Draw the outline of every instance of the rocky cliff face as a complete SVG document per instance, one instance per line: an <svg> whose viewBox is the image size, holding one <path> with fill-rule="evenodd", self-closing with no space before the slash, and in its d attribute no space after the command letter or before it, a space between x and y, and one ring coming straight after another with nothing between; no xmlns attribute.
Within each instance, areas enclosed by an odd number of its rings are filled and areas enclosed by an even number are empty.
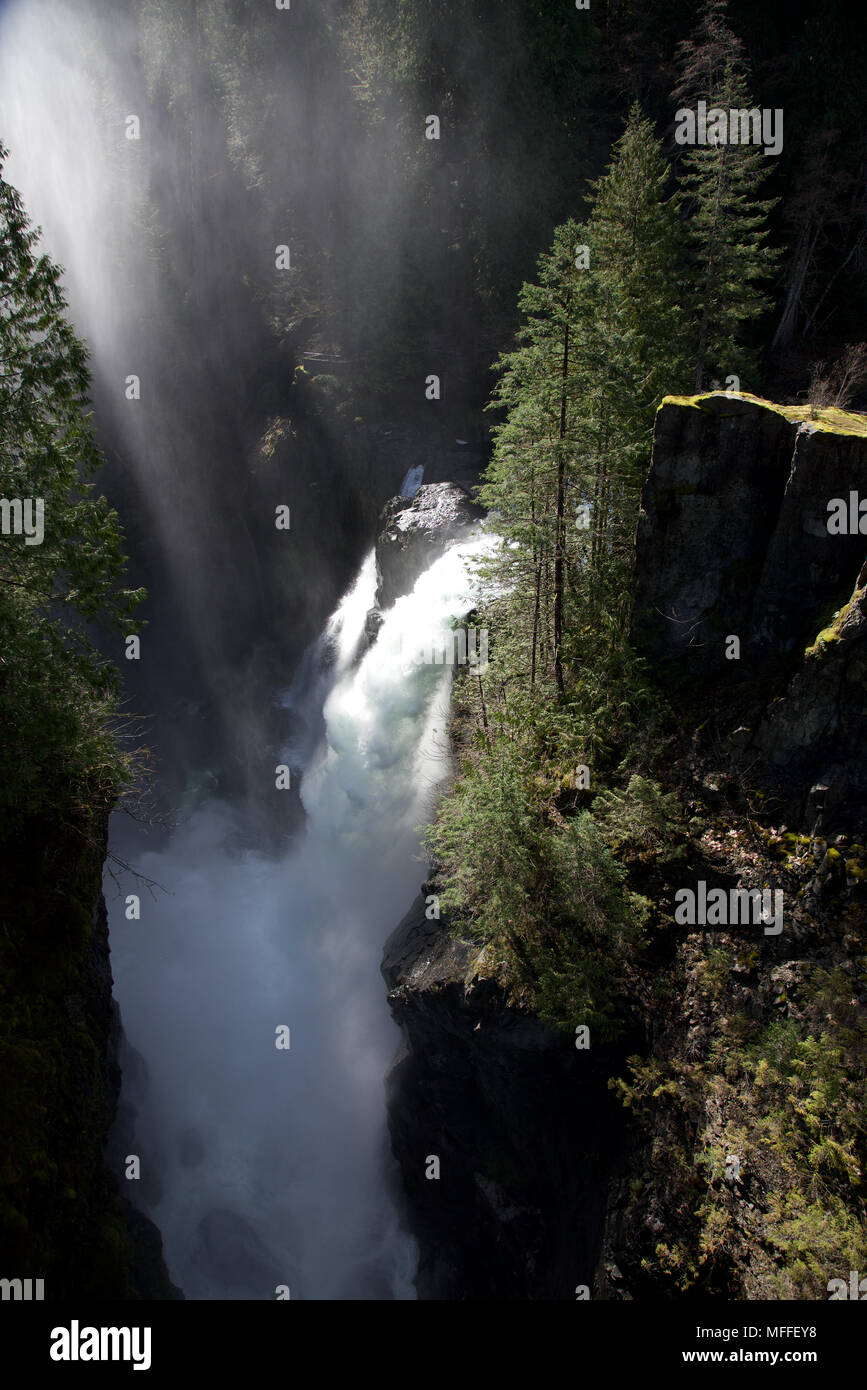
<svg viewBox="0 0 867 1390"><path fill-rule="evenodd" d="M447 921L426 918L426 898L437 886L429 882L386 945L383 966L392 1011L406 1042L387 1079L392 1144L401 1164L411 1223L422 1247L417 1292L424 1299L569 1299L580 1285L591 1288L600 1254L607 1189L618 1166L625 1128L624 1114L607 1089L607 1078L617 1060L613 1049L578 1050L573 1039L553 1034L491 978L477 945L453 938ZM432 1158L439 1161L438 1177L430 1177Z"/></svg>
<svg viewBox="0 0 867 1390"><path fill-rule="evenodd" d="M817 636L782 697L773 700L764 709L754 735L743 747L741 759L748 759L755 749L767 771L767 778L784 791L787 805L797 819L806 821L815 815L825 833L859 822L867 801L867 760L864 756L863 727L867 683L867 568L860 573L852 597Z"/></svg>
<svg viewBox="0 0 867 1390"><path fill-rule="evenodd" d="M437 881L429 882L386 945L382 970L404 1042L388 1081L390 1128L408 1199L408 1219L420 1242L419 1295L439 1299L573 1299L582 1284L594 1298L680 1297L685 1289L733 1298L818 1296L791 1282L774 1204L782 1192L797 1232L800 1195L769 1157L763 1119L773 1101L786 1116L787 1082L762 1094L721 1061L742 1037L765 1039L783 1021L808 1037L858 1005L856 953L864 948L863 867L857 831L865 822L864 760L858 744L866 690L864 537L829 534L827 501L846 496L866 474L867 444L859 419L829 411L813 422L796 409L715 395L663 404L638 532L635 630L648 655L666 674L682 724L672 751L672 778L693 820L687 858L692 879L785 884L790 909L785 934L750 947L720 934L712 951L701 933L658 942L623 1003L629 1029L616 1046L579 1051L573 1039L551 1033L493 977L483 954L432 914ZM608 1081L629 1074L628 1054L646 1058L650 1080L620 1107ZM737 1183L725 1179L726 1155L735 1143L751 1155ZM776 808L777 832L756 826L757 795ZM740 660L726 660L725 638L740 636ZM427 1176L431 1157L439 1159L439 1178Z"/></svg>
<svg viewBox="0 0 867 1390"><path fill-rule="evenodd" d="M668 397L657 412L652 466L645 489L636 543L636 625L649 649L659 657L683 661L696 676L721 678L736 669L726 655L726 637L739 636L741 663L750 662L755 670L775 655L801 652L822 624L820 620L849 599L867 547L864 536L830 534L828 503L867 482L867 432L856 433L856 417L809 420L809 410L777 406L753 397L712 393L685 400Z"/></svg>
<svg viewBox="0 0 867 1390"><path fill-rule="evenodd" d="M124 1299L181 1297L168 1280L156 1227L132 1208L120 1191L120 1171L103 1153L117 1106L121 1076L117 1058L122 1035L118 1010L113 998L106 907L99 887L106 846L104 828L100 835L69 824L35 824L19 829L15 844L4 843L8 863L17 865L14 883L6 875L0 888L0 967L4 987L0 1002L0 1043L5 1057L3 1094L0 1098L0 1248L3 1278L44 1278L46 1300L74 1297Z"/></svg>
<svg viewBox="0 0 867 1390"><path fill-rule="evenodd" d="M805 818L824 808L824 830L841 826L859 812L867 793L867 770L858 754L861 716L867 694L864 601L866 535L829 530L829 503L867 489L867 430L861 417L825 410L813 421L808 408L782 407L751 397L715 393L686 400L667 398L657 413L653 457L637 532L635 632L650 657L672 665L693 681L743 689L729 692L726 703L741 716L729 729L742 766L754 765L791 817Z"/></svg>

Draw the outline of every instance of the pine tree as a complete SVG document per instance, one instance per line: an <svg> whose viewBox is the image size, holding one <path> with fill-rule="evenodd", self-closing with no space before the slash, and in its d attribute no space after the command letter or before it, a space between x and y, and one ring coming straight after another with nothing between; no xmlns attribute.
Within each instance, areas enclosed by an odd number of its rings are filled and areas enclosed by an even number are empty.
<svg viewBox="0 0 867 1390"><path fill-rule="evenodd" d="M480 497L488 509L498 512L505 545L496 566L502 590L509 593L507 625L519 647L526 639L530 686L550 675L559 694L564 694L566 646L576 649L569 630L626 620L626 580L640 489L649 459L654 410L662 395L686 384L685 321L679 304L681 244L676 198L668 196L669 173L651 126L635 105L606 175L592 186L588 222L569 221L557 229L551 250L540 259L538 283L524 286L518 303L524 320L518 349L500 359L501 378L492 406L506 411L506 420L495 429L495 450ZM579 523L589 515L592 523L585 531Z"/></svg>
<svg viewBox="0 0 867 1390"><path fill-rule="evenodd" d="M631 547L638 496L648 465L655 406L664 394L682 389L686 372L686 323L680 304L681 291L679 265L682 252L677 196L668 196L670 174L652 127L635 103L606 175L592 186L589 231L597 293L586 302L583 335L592 369L583 391L584 417L597 444L587 445L594 481L593 560L597 568L612 550L622 561Z"/></svg>
<svg viewBox="0 0 867 1390"><path fill-rule="evenodd" d="M31 226L18 194L2 177L5 148L0 144L0 491L12 519L28 503L35 519L42 508L42 536L34 529L30 543L9 524L0 539L0 794L21 812L38 806L52 787L71 782L72 763L85 772L91 766L109 798L116 751L104 725L116 684L114 669L100 657L86 626L98 622L126 633L136 630L131 613L143 594L118 587L124 566L118 521L103 497L94 497L90 477L101 462L89 421L87 352L66 318L59 268L35 249L40 232Z"/></svg>
<svg viewBox="0 0 867 1390"><path fill-rule="evenodd" d="M746 345L746 329L772 306L762 286L773 273L778 253L767 245L769 212L777 200L758 197L771 168L761 146L721 143L693 146L682 160L681 180L686 197L687 224L690 247L690 308L694 333L694 387L699 392L711 376L746 375L755 370L755 357ZM680 79L672 95L680 106L695 107L700 100L725 111L751 109L747 65L741 42L727 25L726 0L708 0L702 11L695 37L679 45Z"/></svg>
<svg viewBox="0 0 867 1390"><path fill-rule="evenodd" d="M573 329L576 302L583 274L580 248L587 243L582 228L572 219L557 229L551 250L540 258L538 284L524 284L518 305L525 322L519 335L520 347L499 360L501 379L491 406L507 411L506 422L494 429L496 451L479 496L485 505L499 514L504 542L504 578L513 595L512 611L525 600L528 587L531 592L530 685L535 684L540 645L550 652L551 667L558 690L563 691L562 642L568 476L574 457L569 449L576 399Z"/></svg>
<svg viewBox="0 0 867 1390"><path fill-rule="evenodd" d="M505 411L480 496L504 542L488 564L484 620L491 630L494 659L480 722L469 728L474 691L465 680L459 690L465 724L460 777L428 838L442 875L442 902L459 915L463 927L486 940L532 993L539 1014L555 1028L587 1021L605 1038L618 1030L612 995L618 975L640 936L645 907L629 895L603 829L585 809L565 817L564 798L588 789L582 773L593 766L594 786L614 748L621 755L638 726L645 690L628 642L627 617L632 543L640 492L649 459L654 410L664 392L681 388L687 368L678 274L682 256L676 198L668 195L669 174L649 123L634 106L605 176L591 188L589 218L558 226L535 283L522 287L519 303L523 321L517 348L503 357L492 407ZM593 524L586 530L574 523L587 508Z"/></svg>

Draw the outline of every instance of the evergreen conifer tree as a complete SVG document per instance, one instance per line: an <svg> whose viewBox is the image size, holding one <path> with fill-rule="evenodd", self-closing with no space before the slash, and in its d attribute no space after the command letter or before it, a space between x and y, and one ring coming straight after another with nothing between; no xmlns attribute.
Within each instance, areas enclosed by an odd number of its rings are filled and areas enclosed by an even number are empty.
<svg viewBox="0 0 867 1390"><path fill-rule="evenodd" d="M685 197L689 246L689 307L694 331L694 388L699 392L712 377L745 376L755 370L755 356L746 344L748 326L772 306L763 286L774 270L778 253L767 245L769 212L778 200L759 197L771 167L761 145L723 142L692 146L683 157L680 175ZM680 79L672 95L680 107L696 108L701 99L709 109L748 111L753 106L748 91L748 68L742 44L728 26L726 0L706 0L695 36L679 46Z"/></svg>
<svg viewBox="0 0 867 1390"><path fill-rule="evenodd" d="M143 594L119 587L125 562L117 516L94 491L90 478L101 462L89 421L87 352L66 317L59 268L36 249L40 231L32 227L16 190L3 178L4 147L0 143L0 495L4 500L4 531L0 542L0 795L21 814L37 809L49 795L70 792L77 773L96 778L95 796L104 794L111 802L121 764L106 725L117 683L114 668L101 657L87 629L97 622L133 633L133 610ZM13 522L27 505L42 524L29 538Z"/></svg>
<svg viewBox="0 0 867 1390"><path fill-rule="evenodd" d="M591 187L589 220L584 224L571 220L557 229L551 250L540 259L538 283L524 286L518 304L524 320L517 349L500 359L501 378L491 406L506 411L506 420L495 429L495 450L479 497L498 517L505 544L494 568L508 599L508 628L519 647L526 641L530 687L545 675L564 694L564 655L570 627L587 626L591 618L625 618L626 579L639 494L648 462L655 406L663 394L684 385L686 328L678 276L681 246L676 197L667 195L668 171L650 123L635 105L606 174Z"/></svg>

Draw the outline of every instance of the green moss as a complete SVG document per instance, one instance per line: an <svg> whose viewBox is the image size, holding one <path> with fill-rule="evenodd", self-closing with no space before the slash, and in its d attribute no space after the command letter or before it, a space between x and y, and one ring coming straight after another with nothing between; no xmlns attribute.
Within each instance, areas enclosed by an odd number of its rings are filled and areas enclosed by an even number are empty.
<svg viewBox="0 0 867 1390"><path fill-rule="evenodd" d="M671 405L707 411L706 402L713 397L721 397L735 401L748 401L780 416L794 424L809 423L816 431L843 435L858 436L867 435L867 416L845 411L834 407L817 407L814 413L809 404L781 405L747 392L741 392L729 399L724 391L711 391L692 396L681 396L673 395L664 397L658 409Z"/></svg>
<svg viewBox="0 0 867 1390"><path fill-rule="evenodd" d="M821 659L835 643L840 640L842 628L856 603L862 600L865 593L864 589L856 589L849 601L840 609L835 612L831 623L820 631L815 640L805 651L805 659Z"/></svg>
<svg viewBox="0 0 867 1390"><path fill-rule="evenodd" d="M749 1285L740 1297L825 1298L829 1273L864 1267L867 1251L862 1175L865 1161L862 1098L867 1065L867 1035L848 972L814 967L791 992L797 999L798 1015L758 1027L754 1016L739 1015L729 993L725 1011L725 1032L717 1034L705 1061L682 1056L629 1058L630 1079L615 1078L608 1084L653 1136L656 1164L665 1163L683 1214L676 1248L660 1243L641 1263L659 1285L682 1290L699 1283L703 1292L714 1291L719 1263L734 1270L750 1264ZM729 1188L719 1180L729 1153L739 1155L751 1182L762 1192L762 1204L743 1213L744 1223L733 1223ZM712 952L697 964L695 978L700 988L715 972L723 982L722 953ZM703 1117L695 1134L692 1129L696 1115Z"/></svg>
<svg viewBox="0 0 867 1390"><path fill-rule="evenodd" d="M833 625L822 630L817 636L812 644L804 651L805 658L821 657L833 643L839 641L839 630Z"/></svg>
<svg viewBox="0 0 867 1390"><path fill-rule="evenodd" d="M767 835L762 837L767 849L785 861L787 867L790 867L795 859L803 859L810 851L811 840L808 835L796 834L792 832L786 832L781 835Z"/></svg>

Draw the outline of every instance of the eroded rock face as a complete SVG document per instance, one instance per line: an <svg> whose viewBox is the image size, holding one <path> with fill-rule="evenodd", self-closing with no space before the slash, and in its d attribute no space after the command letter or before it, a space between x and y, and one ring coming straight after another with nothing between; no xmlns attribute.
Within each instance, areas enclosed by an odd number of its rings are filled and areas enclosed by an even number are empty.
<svg viewBox="0 0 867 1390"><path fill-rule="evenodd" d="M644 492L636 540L636 631L646 649L658 658L685 659L694 675L732 676L736 664L726 658L726 638L732 634L740 638L741 661L763 662L806 646L832 609L846 603L864 558L865 537L829 534L827 502L867 483L867 436L829 429L756 398L715 393L686 400L668 399L657 412L652 465Z"/></svg>
<svg viewBox="0 0 867 1390"><path fill-rule="evenodd" d="M457 484L444 482L421 486L410 503L404 498L393 498L383 510L376 548L377 578L377 608L384 612L402 595L411 591L417 579L441 553L470 533L485 513L471 501L469 494Z"/></svg>
<svg viewBox="0 0 867 1390"><path fill-rule="evenodd" d="M636 540L635 635L648 654L714 689L755 683L751 709L740 699L745 724L729 730L727 740L733 759L748 767L755 784L772 788L782 813L812 827L821 809L823 830L863 820L867 781L861 745L867 677L864 558L867 538L857 532L837 535L828 530L830 500L867 492L867 436L857 433L858 417L809 421L797 408L719 394L664 402L657 415L652 464L644 492ZM726 649L731 636L740 638L740 660L727 660Z"/></svg>
<svg viewBox="0 0 867 1390"><path fill-rule="evenodd" d="M100 894L94 907L93 921L94 929L87 961L90 1017L99 1025L98 1040L102 1058L102 1071L110 1123L102 1155L109 1181L119 1192L124 1223L131 1242L131 1280L136 1298L181 1301L185 1295L170 1281L164 1258L161 1233L153 1221L133 1205L124 1191L121 1176L125 1170L126 1153L140 1153L137 1143L123 1143L123 1130L128 1104L121 1095L122 1072L121 1061L130 1052L123 1029L119 1007L113 996L113 979L110 962L108 918L104 895Z"/></svg>
<svg viewBox="0 0 867 1390"><path fill-rule="evenodd" d="M861 576L852 599L806 657L802 669L793 677L784 697L769 704L752 745L792 792L792 809L806 823L821 813L821 826L826 831L848 822L859 824L867 801L867 759L864 755L864 714L867 700L867 572Z"/></svg>
<svg viewBox="0 0 867 1390"><path fill-rule="evenodd" d="M119 1058L122 1039L118 1006L114 1002L107 911L100 884L107 850L107 822L76 819L68 809L30 818L14 817L2 826L3 863L15 869L0 877L0 972L16 1007L4 1009L0 1041L4 1061L0 1100L0 1170L3 1174L3 1201L0 1205L0 1262L5 1264L4 1276L44 1279L46 1300L171 1299L182 1296L170 1283L156 1226L131 1208L126 1193L137 1184L125 1180L125 1156L141 1150L105 1148L117 1111L121 1079Z"/></svg>
<svg viewBox="0 0 867 1390"><path fill-rule="evenodd" d="M436 886L428 883L386 945L383 966L392 1011L405 1041L387 1080L390 1131L409 1206L408 1221L421 1246L417 1291L422 1299L573 1299L578 1284L591 1288L600 1254L607 1188L623 1149L624 1113L607 1088L607 1079L616 1064L610 1048L576 1049L573 1038L551 1032L531 1012L508 1000L502 987L487 973L478 944L452 937L445 920L427 920L426 899ZM430 1159L439 1159L440 1178L425 1176Z"/></svg>

